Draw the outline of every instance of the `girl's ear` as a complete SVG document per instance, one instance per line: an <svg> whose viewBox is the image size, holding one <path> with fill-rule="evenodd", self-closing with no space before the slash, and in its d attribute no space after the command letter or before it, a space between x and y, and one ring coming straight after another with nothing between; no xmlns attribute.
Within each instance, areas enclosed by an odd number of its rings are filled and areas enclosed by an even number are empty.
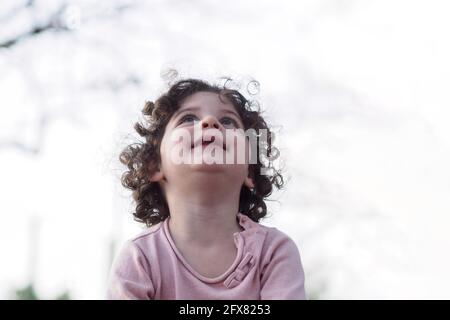
<svg viewBox="0 0 450 320"><path fill-rule="evenodd" d="M244 184L249 188L253 188L255 187L254 184L253 180L249 177L246 177L244 181Z"/></svg>
<svg viewBox="0 0 450 320"><path fill-rule="evenodd" d="M152 182L156 182L160 181L164 179L164 175L162 171L158 170L156 171L151 175L149 180Z"/></svg>
<svg viewBox="0 0 450 320"><path fill-rule="evenodd" d="M250 189L256 188L255 187L254 182L252 178L251 178L253 175L253 171L252 171L250 166L249 166L246 178L245 177L244 184Z"/></svg>

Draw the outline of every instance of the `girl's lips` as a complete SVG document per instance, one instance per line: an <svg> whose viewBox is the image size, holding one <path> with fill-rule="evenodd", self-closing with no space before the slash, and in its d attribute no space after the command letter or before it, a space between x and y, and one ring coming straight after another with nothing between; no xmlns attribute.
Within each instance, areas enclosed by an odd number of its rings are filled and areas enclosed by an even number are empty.
<svg viewBox="0 0 450 320"><path fill-rule="evenodd" d="M212 143L215 143L215 140L213 136L212 139L210 141L202 140L201 142L199 141L196 143L192 143L191 145L191 149L192 149L201 145L203 147L204 147ZM224 142L222 146L224 148L222 149L226 151L226 146Z"/></svg>

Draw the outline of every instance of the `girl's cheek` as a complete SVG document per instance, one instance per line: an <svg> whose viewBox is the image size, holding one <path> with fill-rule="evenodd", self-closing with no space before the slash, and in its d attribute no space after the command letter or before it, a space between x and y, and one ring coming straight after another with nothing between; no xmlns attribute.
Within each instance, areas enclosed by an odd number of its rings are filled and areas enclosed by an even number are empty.
<svg viewBox="0 0 450 320"><path fill-rule="evenodd" d="M242 133L236 130L235 135L231 136L231 135L227 136L227 140L226 142L227 148L227 152L230 160L230 155L234 155L232 164L249 164L250 157L251 153L251 145L247 137Z"/></svg>
<svg viewBox="0 0 450 320"><path fill-rule="evenodd" d="M166 132L164 139L164 145L162 149L163 154L160 156L165 158L169 162L176 165L189 163L190 160L191 146L193 142L191 129L186 128L177 128L169 132Z"/></svg>

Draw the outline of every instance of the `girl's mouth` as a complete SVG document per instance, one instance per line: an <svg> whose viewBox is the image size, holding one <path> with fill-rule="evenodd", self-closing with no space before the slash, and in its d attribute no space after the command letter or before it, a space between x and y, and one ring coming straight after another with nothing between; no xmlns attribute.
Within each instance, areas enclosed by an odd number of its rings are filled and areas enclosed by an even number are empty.
<svg viewBox="0 0 450 320"><path fill-rule="evenodd" d="M196 147L202 145L200 146L205 147L210 144L215 142L215 137L213 136L208 138L211 140L207 140L207 138L203 138L198 141L191 144L191 149L195 148ZM224 151L226 151L226 148L225 141L222 146Z"/></svg>

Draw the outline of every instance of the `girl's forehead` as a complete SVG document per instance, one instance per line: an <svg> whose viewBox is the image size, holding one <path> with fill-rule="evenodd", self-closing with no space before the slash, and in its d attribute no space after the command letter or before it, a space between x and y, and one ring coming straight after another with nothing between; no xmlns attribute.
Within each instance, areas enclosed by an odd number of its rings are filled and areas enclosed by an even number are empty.
<svg viewBox="0 0 450 320"><path fill-rule="evenodd" d="M209 92L198 92L188 97L182 102L178 111L181 111L185 109L205 109L203 108L212 109L220 109L232 111L236 111L233 104L225 97L219 97L219 93Z"/></svg>

